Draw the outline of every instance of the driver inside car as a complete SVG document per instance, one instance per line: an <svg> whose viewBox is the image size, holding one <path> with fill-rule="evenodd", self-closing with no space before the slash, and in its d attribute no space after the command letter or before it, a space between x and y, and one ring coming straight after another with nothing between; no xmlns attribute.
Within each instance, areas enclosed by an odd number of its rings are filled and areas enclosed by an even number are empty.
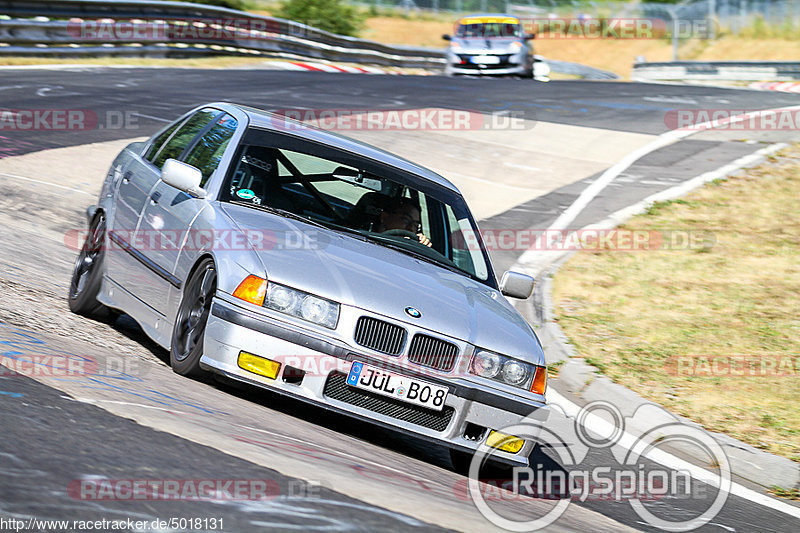
<svg viewBox="0 0 800 533"><path fill-rule="evenodd" d="M376 231L381 233L393 230L403 230L415 235L421 244L431 247L432 244L428 237L422 233L420 209L418 205L412 199L403 197L392 198L387 204L385 209L381 212L378 225Z"/></svg>

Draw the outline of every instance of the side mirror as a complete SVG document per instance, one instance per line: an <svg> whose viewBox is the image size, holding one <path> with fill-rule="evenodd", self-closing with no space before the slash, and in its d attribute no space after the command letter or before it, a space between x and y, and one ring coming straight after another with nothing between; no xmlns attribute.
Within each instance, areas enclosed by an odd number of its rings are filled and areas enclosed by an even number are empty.
<svg viewBox="0 0 800 533"><path fill-rule="evenodd" d="M533 277L512 271L508 271L503 274L500 285L501 293L506 296L522 299L527 299L532 293L535 281Z"/></svg>
<svg viewBox="0 0 800 533"><path fill-rule="evenodd" d="M525 34L523 38L525 39L523 40L533 40L536 38L536 34L532 33L528 34Z"/></svg>
<svg viewBox="0 0 800 533"><path fill-rule="evenodd" d="M453 38L451 36L447 34L443 34L442 37L443 40L449 41Z"/></svg>
<svg viewBox="0 0 800 533"><path fill-rule="evenodd" d="M202 173L198 168L173 159L167 159L164 164L162 170L161 179L166 183L197 198L204 198L206 193L200 186L202 178Z"/></svg>

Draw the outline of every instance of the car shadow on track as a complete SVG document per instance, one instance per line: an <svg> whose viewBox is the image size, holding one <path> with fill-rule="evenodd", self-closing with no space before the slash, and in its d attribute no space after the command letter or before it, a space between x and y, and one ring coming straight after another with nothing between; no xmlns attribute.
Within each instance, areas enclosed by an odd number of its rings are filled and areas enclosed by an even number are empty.
<svg viewBox="0 0 800 533"><path fill-rule="evenodd" d="M265 389L219 376L208 376L203 382L233 396L292 417L351 437L392 452L397 453L464 476L468 476L469 464L453 464L449 451L446 447L384 427L359 420ZM123 313L116 317L101 321L129 339L139 344L153 356L169 367L170 360L169 352L150 339L133 318ZM531 459L536 468L550 472L565 470L553 457L557 455L552 450L542 449L537 446L534 450ZM510 481L512 474L510 468L485 463L479 470L480 478L495 481Z"/></svg>

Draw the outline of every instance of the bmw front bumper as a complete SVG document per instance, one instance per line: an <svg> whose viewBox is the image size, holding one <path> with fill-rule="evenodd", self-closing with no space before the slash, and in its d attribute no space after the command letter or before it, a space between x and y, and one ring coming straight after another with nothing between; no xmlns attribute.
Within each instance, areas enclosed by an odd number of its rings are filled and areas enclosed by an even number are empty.
<svg viewBox="0 0 800 533"><path fill-rule="evenodd" d="M547 420L548 409L545 403L517 398L456 377L449 379L396 366L396 358L377 356L333 337L326 337L293 324L255 312L218 296L214 300L206 330L201 368L230 378L275 391L329 409L467 452L474 451L486 438L490 430L522 423L525 419L533 421L537 428ZM448 387L449 392L442 411L436 411L350 387L344 381L352 361L359 361L427 382ZM276 379L270 379L240 368L237 361L241 351L277 361L314 361L313 371L298 372L292 365L282 364ZM535 442L527 439L522 449L516 455L496 450L492 456L494 460L514 464L526 464Z"/></svg>
<svg viewBox="0 0 800 533"><path fill-rule="evenodd" d="M527 71L524 65L517 65L516 66L505 68L487 68L483 69L477 68L460 68L456 66L452 66L449 68L449 72L456 75L466 75L489 76L514 75L525 75Z"/></svg>

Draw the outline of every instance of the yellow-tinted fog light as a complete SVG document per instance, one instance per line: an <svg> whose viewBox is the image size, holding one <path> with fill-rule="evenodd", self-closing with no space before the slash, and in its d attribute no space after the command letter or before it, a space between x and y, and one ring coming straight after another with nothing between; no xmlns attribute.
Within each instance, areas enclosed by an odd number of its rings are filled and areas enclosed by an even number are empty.
<svg viewBox="0 0 800 533"><path fill-rule="evenodd" d="M276 379L280 371L281 363L277 362L243 351L241 351L238 357L238 366L247 371L272 379Z"/></svg>
<svg viewBox="0 0 800 533"><path fill-rule="evenodd" d="M489 434L486 441L487 446L511 453L518 453L522 448L524 444L524 440L515 436L509 435L493 430Z"/></svg>

